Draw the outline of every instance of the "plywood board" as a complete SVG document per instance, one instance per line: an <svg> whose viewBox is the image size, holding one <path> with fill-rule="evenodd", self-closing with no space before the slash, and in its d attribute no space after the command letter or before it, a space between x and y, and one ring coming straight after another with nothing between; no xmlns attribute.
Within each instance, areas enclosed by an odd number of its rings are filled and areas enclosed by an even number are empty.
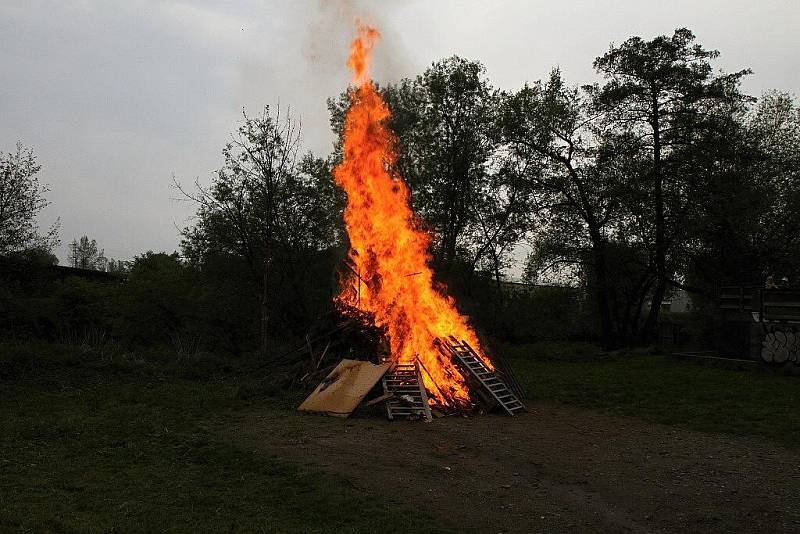
<svg viewBox="0 0 800 534"><path fill-rule="evenodd" d="M368 393L390 368L390 364L377 365L364 361L350 360L344 359L340 363L305 400L298 409L302 411L321 412L340 417L348 417Z"/></svg>

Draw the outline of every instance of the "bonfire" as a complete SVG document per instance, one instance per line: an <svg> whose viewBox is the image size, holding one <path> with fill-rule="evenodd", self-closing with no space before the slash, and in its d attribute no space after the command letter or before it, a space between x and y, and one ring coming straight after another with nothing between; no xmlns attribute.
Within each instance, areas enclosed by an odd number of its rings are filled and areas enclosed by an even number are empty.
<svg viewBox="0 0 800 534"><path fill-rule="evenodd" d="M465 413L479 406L500 405L511 415L524 407L508 385L514 379L499 370L482 348L478 337L443 286L435 284L429 253L431 238L410 205L410 191L403 178L396 173L396 138L386 124L391 114L369 75L370 55L380 36L377 29L359 23L358 35L352 43L348 64L353 74L353 86L349 92L350 105L345 118L343 134L343 160L334 170L335 182L345 191L347 198L344 219L349 240L348 269L342 280L337 306L341 313L369 321L385 334L389 350L374 369L365 370L362 364L342 364L328 376L310 398L333 394L332 385L348 374L363 373L364 377L357 393L347 388L354 398L362 399L380 378L385 392L378 398L386 404L389 417L420 415L430 420L431 408L437 413Z"/></svg>

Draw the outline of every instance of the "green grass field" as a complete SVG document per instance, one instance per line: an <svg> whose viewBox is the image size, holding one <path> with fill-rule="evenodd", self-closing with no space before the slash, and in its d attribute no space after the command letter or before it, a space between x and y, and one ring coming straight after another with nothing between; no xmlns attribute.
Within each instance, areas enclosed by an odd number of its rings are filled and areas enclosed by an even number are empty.
<svg viewBox="0 0 800 534"><path fill-rule="evenodd" d="M776 369L765 368L758 364L735 364L686 360L661 354L657 351L603 354L594 346L585 344L539 344L524 346L502 347L530 398L603 411L612 414L636 417L647 421L706 431L748 436L760 436L790 447L800 447L800 377L787 375Z"/></svg>
<svg viewBox="0 0 800 534"><path fill-rule="evenodd" d="M420 512L384 506L380 493L372 494L339 477L281 459L264 457L222 438L238 410L280 411L291 425L296 395L281 400L251 393L262 374L250 360L227 361L210 356L183 359L157 352L132 354L60 345L0 345L0 531L96 531L433 532L431 519ZM699 430L761 437L796 448L800 434L800 379L760 369L731 369L675 360L665 356L647 353L602 355L591 345L564 344L503 347L533 400L565 404Z"/></svg>
<svg viewBox="0 0 800 534"><path fill-rule="evenodd" d="M55 346L1 347L0 422L0 531L102 532L195 532L199 531L296 532L431 532L429 518L412 511L384 507L379 496L362 492L347 480L276 458L265 458L219 439L228 417L258 401L260 409L290 411L287 403L273 400L245 401L237 397L244 372L197 362L166 366L137 358L110 359L91 350Z"/></svg>

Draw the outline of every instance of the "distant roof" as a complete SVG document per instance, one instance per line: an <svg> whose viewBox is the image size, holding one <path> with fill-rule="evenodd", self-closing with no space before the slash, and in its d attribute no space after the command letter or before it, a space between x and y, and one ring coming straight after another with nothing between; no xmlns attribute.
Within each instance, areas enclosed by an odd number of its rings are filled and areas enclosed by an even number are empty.
<svg viewBox="0 0 800 534"><path fill-rule="evenodd" d="M86 279L91 279L101 281L111 281L119 279L115 275L107 272L63 266L38 263L21 260L0 256L0 276L10 279L17 280L28 280L35 277L43 277L53 279L62 279L74 276Z"/></svg>

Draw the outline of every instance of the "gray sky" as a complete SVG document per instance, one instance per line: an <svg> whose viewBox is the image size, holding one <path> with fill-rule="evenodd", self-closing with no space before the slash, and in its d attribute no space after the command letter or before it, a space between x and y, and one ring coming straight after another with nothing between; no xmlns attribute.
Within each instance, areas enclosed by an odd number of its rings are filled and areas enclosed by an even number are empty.
<svg viewBox="0 0 800 534"><path fill-rule="evenodd" d="M372 72L382 82L418 74L434 60L456 54L483 62L494 85L510 90L545 76L556 64L573 83L593 81L592 60L610 45L635 34L648 38L685 26L693 30L701 43L722 53L717 65L727 72L750 66L754 71L743 89L756 96L768 89L800 91L800 69L796 68L800 49L800 0L721 0L471 1L335 1L331 0L190 2L133 0L73 1L0 0L0 151L11 151L17 139L35 150L43 166L42 178L51 185L51 204L40 219L43 227L61 216L63 243L88 233L111 257L127 259L148 249L174 251L180 241L176 227L186 226L192 208L174 201L170 183L173 174L183 183L207 181L221 162L220 149L236 126L243 106L254 114L265 105L288 105L302 117L305 145L319 154L328 153L331 144L325 100L347 86L347 45L353 34L353 19L359 15L377 24L384 32ZM64 245L57 252L64 263Z"/></svg>

